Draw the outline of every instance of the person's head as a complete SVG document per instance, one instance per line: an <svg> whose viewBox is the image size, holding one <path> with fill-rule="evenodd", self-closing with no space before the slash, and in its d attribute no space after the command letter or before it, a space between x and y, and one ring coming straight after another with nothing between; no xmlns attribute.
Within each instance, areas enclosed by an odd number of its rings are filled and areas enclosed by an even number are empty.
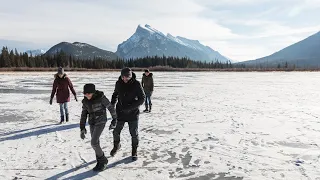
<svg viewBox="0 0 320 180"><path fill-rule="evenodd" d="M123 68L121 71L121 78L126 84L132 77L132 70L130 68L126 67L127 68Z"/></svg>
<svg viewBox="0 0 320 180"><path fill-rule="evenodd" d="M85 97L89 100L92 99L93 94L96 92L95 87L95 85L93 84L85 84L84 86L83 93Z"/></svg>
<svg viewBox="0 0 320 180"><path fill-rule="evenodd" d="M59 66L58 71L57 73L60 78L62 78L64 74L64 70L61 66L60 68Z"/></svg>
<svg viewBox="0 0 320 180"><path fill-rule="evenodd" d="M147 69L144 70L146 76L148 76L150 73L151 72Z"/></svg>

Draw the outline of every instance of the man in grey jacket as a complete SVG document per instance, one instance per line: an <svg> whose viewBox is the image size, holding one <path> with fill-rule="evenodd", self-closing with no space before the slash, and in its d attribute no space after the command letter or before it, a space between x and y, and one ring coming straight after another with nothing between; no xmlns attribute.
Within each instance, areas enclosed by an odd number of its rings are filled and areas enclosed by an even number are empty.
<svg viewBox="0 0 320 180"><path fill-rule="evenodd" d="M107 117L106 110L107 108L109 110L113 120L111 122L109 129L110 130L115 128L117 123L117 116L116 112L114 108L106 97L102 91L95 90L95 84L85 84L83 93L85 97L82 101L83 104L80 123L81 137L83 140L87 131L85 127L88 114L89 118L88 122L90 126L91 141L91 145L95 152L97 161L97 165L92 169L95 171L101 171L107 168L108 159L105 157L104 153L101 148L99 139L105 127L107 121Z"/></svg>

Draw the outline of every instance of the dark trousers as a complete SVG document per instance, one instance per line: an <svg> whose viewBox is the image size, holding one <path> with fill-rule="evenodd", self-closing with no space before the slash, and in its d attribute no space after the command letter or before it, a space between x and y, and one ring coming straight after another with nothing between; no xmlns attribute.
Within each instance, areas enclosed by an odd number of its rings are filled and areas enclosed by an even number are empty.
<svg viewBox="0 0 320 180"><path fill-rule="evenodd" d="M91 145L94 150L97 157L101 157L104 154L101 148L99 139L105 127L105 123L97 125L90 125L91 141Z"/></svg>
<svg viewBox="0 0 320 180"><path fill-rule="evenodd" d="M138 120L134 121L130 121L128 122L130 134L131 134L132 142L132 147L138 147L139 142L138 129ZM118 121L116 127L113 132L113 134L114 142L116 143L120 142L120 135L125 123L127 123L124 121Z"/></svg>

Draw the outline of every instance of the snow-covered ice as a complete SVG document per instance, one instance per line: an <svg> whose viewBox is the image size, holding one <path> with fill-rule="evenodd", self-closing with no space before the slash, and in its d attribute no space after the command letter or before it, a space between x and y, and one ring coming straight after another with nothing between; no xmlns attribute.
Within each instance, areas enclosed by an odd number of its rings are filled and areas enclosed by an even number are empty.
<svg viewBox="0 0 320 180"><path fill-rule="evenodd" d="M27 72L29 73L0 73L0 179L116 179L137 179L141 180L160 179L206 180L213 179L249 180L280 179L320 179L320 110L319 101L320 73L302 72L236 73L222 72L218 73L204 72L154 72L155 90L153 97L153 112L140 114L140 134L139 161L130 162L131 142L128 127L124 128L122 135L122 149L115 157L109 158L109 169L99 173L92 172L95 162L94 152L90 146L90 135L84 140L80 140L79 119L81 110L82 88L85 83L93 83L110 98L119 73L113 72L68 72L78 94L79 102L71 101L69 107L71 122L61 125L56 125L59 121L59 108L57 104L49 105L49 99L54 73ZM112 133L106 127L101 139L103 149L108 155L112 147ZM139 80L142 76L142 71L137 73Z"/></svg>

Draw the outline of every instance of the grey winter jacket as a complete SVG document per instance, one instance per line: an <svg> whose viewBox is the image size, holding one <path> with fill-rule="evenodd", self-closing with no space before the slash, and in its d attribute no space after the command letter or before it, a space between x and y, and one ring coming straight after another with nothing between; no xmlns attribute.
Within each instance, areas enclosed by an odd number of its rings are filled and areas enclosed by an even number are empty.
<svg viewBox="0 0 320 180"><path fill-rule="evenodd" d="M99 91L96 91L93 95L92 99L88 100L85 96L82 101L83 105L82 106L82 110L80 122L80 128L82 131L85 127L86 121L89 114L89 118L88 123L91 125L96 125L104 123L108 122L107 121L107 116L106 109L108 109L113 119L117 120L117 115L113 105L112 107L110 102L106 97L103 92Z"/></svg>

